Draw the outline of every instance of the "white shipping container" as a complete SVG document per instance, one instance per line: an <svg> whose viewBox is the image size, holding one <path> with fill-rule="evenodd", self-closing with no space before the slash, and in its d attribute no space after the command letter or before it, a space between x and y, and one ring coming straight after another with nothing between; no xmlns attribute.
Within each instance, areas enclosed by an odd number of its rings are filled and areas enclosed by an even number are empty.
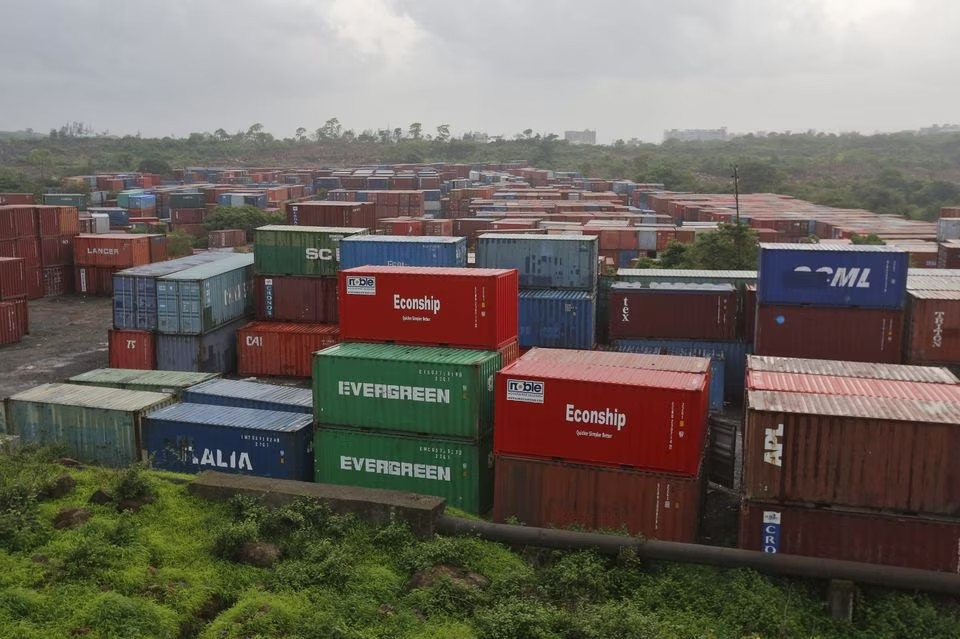
<svg viewBox="0 0 960 639"><path fill-rule="evenodd" d="M937 239L940 242L953 239L960 239L960 218L941 218L938 220Z"/></svg>

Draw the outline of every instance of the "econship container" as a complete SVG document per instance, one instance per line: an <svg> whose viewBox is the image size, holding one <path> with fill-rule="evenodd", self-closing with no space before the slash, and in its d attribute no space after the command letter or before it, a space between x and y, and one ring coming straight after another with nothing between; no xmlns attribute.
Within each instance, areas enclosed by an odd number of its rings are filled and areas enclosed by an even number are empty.
<svg viewBox="0 0 960 639"><path fill-rule="evenodd" d="M237 331L238 364L237 371L239 375L266 376L311 377L313 353L337 344L339 340L339 327L334 324L307 324L272 322L253 322L244 326Z"/></svg>
<svg viewBox="0 0 960 639"><path fill-rule="evenodd" d="M157 357L157 369L164 370L221 373L230 373L236 369L236 331L248 321L244 317L232 323L220 327L210 332L199 335L156 334L155 346Z"/></svg>
<svg viewBox="0 0 960 639"><path fill-rule="evenodd" d="M856 362L750 355L747 359L747 365L750 370L801 374L806 375L827 375L831 376L930 383L935 384L960 384L960 380L946 368L939 367L865 363Z"/></svg>
<svg viewBox="0 0 960 639"><path fill-rule="evenodd" d="M401 491L443 497L449 506L475 514L487 513L492 503L492 458L490 437L476 442L449 439L416 437L404 435L320 426L315 433L315 482Z"/></svg>
<svg viewBox="0 0 960 639"><path fill-rule="evenodd" d="M259 320L336 324L338 320L337 277L302 277L264 276L256 275L254 281L255 317Z"/></svg>
<svg viewBox="0 0 960 639"><path fill-rule="evenodd" d="M184 402L256 409L261 410L291 412L309 414L313 413L313 395L310 389L238 380L230 380L215 378L183 390L182 397Z"/></svg>
<svg viewBox="0 0 960 639"><path fill-rule="evenodd" d="M494 465L494 500L493 517L496 522L518 521L528 526L565 528L575 526L592 530L626 530L629 534L657 540L696 543L704 486L699 476L688 477L549 460L496 455Z"/></svg>
<svg viewBox="0 0 960 639"><path fill-rule="evenodd" d="M743 496L752 500L828 504L932 514L960 515L960 473L955 472L955 461L960 453L960 404L947 402L750 390L744 431Z"/></svg>
<svg viewBox="0 0 960 639"><path fill-rule="evenodd" d="M152 331L130 330L108 329L108 359L110 367L114 368L150 370L155 368L156 364L154 335Z"/></svg>
<svg viewBox="0 0 960 639"><path fill-rule="evenodd" d="M182 403L152 412L144 419L145 456L153 468L182 473L194 473L206 470L311 482L313 475L313 445L312 418L308 415L286 412L190 403Z"/></svg>
<svg viewBox="0 0 960 639"><path fill-rule="evenodd" d="M339 269L339 241L348 236L368 233L365 229L352 228L270 225L256 228L254 253L255 257L255 270L258 275L285 275L334 276Z"/></svg>
<svg viewBox="0 0 960 639"><path fill-rule="evenodd" d="M598 239L594 236L538 235L512 234L483 234L477 240L476 266L483 268L505 268L518 270L518 283L520 288L550 288L594 291L596 287L598 274Z"/></svg>
<svg viewBox="0 0 960 639"><path fill-rule="evenodd" d="M754 349L757 354L774 356L889 363L900 363L901 355L904 311L897 309L831 308L787 306L765 306L761 304L758 308Z"/></svg>
<svg viewBox="0 0 960 639"><path fill-rule="evenodd" d="M70 378L68 383L125 389L166 393L179 396L185 388L217 377L217 374L173 371L151 371L117 368L103 368L86 372Z"/></svg>
<svg viewBox="0 0 960 639"><path fill-rule="evenodd" d="M141 421L145 413L173 403L173 397L167 394L66 384L45 384L12 396L6 400L5 411L7 428L12 434L19 435L23 443L64 446L67 456L85 462L91 462L114 467L126 466L138 459Z"/></svg>
<svg viewBox="0 0 960 639"><path fill-rule="evenodd" d="M157 301L157 327L160 333L196 335L208 332L235 319L248 315L252 310L252 301L251 291L253 256L249 254L234 254L221 260L189 268L157 279L156 283Z"/></svg>
<svg viewBox="0 0 960 639"><path fill-rule="evenodd" d="M709 400L707 374L562 363L521 359L497 374L495 409L495 447L496 453L670 472L690 476L697 475L704 446Z"/></svg>
<svg viewBox="0 0 960 639"><path fill-rule="evenodd" d="M150 263L150 248L151 238L144 235L118 234L94 234L86 235L82 234L76 236L73 241L74 255L74 263L79 266L89 266L119 268L126 268Z"/></svg>
<svg viewBox="0 0 960 639"><path fill-rule="evenodd" d="M517 339L517 275L515 270L372 266L343 270L339 276L339 303L341 318L341 337L346 341L386 341L400 343L431 345L438 344L471 348L496 349Z"/></svg>
<svg viewBox="0 0 960 639"><path fill-rule="evenodd" d="M753 390L761 390L832 395L922 400L960 403L960 386L956 385L915 382L821 375L814 375L748 370L747 377L747 388Z"/></svg>
<svg viewBox="0 0 960 639"><path fill-rule="evenodd" d="M520 348L542 347L584 349L592 349L596 339L596 292L541 289L520 290L518 299L519 337Z"/></svg>
<svg viewBox="0 0 960 639"><path fill-rule="evenodd" d="M388 266L440 267L466 267L466 238L414 236L376 235L366 235L346 238L340 242L340 265L341 269L375 265Z"/></svg>
<svg viewBox="0 0 960 639"><path fill-rule="evenodd" d="M889 246L818 244L771 244L761 243L759 253L758 300L761 305L809 304L818 306L902 309L905 302L905 289L909 256L903 248Z"/></svg>
<svg viewBox="0 0 960 639"><path fill-rule="evenodd" d="M27 297L27 281L25 260L21 258L5 257L0 257L0 301L4 301L16 299L21 299Z"/></svg>
<svg viewBox="0 0 960 639"><path fill-rule="evenodd" d="M612 286L610 293L610 337L614 339L633 338L668 338L714 340L730 340L736 338L737 326L738 293L731 284L658 284L648 287L639 284L617 283Z"/></svg>
<svg viewBox="0 0 960 639"><path fill-rule="evenodd" d="M740 508L739 547L749 550L898 566L926 570L960 573L960 521L953 519L924 518L902 515L798 505L765 504L745 501Z"/></svg>
<svg viewBox="0 0 960 639"><path fill-rule="evenodd" d="M953 364L960 363L960 291L943 291L913 290L908 292L908 318L906 356L908 362L918 364Z"/></svg>

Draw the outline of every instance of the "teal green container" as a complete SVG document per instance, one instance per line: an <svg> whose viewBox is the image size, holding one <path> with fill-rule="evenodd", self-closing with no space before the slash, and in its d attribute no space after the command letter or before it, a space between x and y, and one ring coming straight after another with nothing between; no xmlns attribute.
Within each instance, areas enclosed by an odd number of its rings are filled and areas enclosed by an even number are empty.
<svg viewBox="0 0 960 639"><path fill-rule="evenodd" d="M347 236L368 234L367 229L357 228L299 226L285 225L269 225L255 229L255 270L257 275L328 276L335 276L339 270L339 240Z"/></svg>
<svg viewBox="0 0 960 639"><path fill-rule="evenodd" d="M175 192L168 195L168 206L172 209L201 209L205 208L205 195L198 192Z"/></svg>
<svg viewBox="0 0 960 639"><path fill-rule="evenodd" d="M494 381L502 359L498 352L382 344L344 343L316 352L313 364L314 413L317 423L463 438L475 441L491 432L493 424Z"/></svg>
<svg viewBox="0 0 960 639"><path fill-rule="evenodd" d="M87 209L87 196L84 194L74 194L48 193L42 195L42 202L44 205L63 206L71 206L76 208L81 211Z"/></svg>
<svg viewBox="0 0 960 639"><path fill-rule="evenodd" d="M68 384L45 384L12 396L6 400L7 427L11 434L20 435L22 443L64 446L67 456L86 462L115 467L127 466L140 458L141 442L141 421L146 413L173 403L174 397L168 394Z"/></svg>
<svg viewBox="0 0 960 639"><path fill-rule="evenodd" d="M492 505L493 472L492 437L487 437L476 443L439 438L426 438L387 433L321 426L315 432L315 482L401 491L443 497L448 505L478 515L488 512Z"/></svg>
<svg viewBox="0 0 960 639"><path fill-rule="evenodd" d="M235 254L220 260L199 265L156 279L157 312L157 330L164 334L198 335L210 332L219 327L252 313L253 307L252 281L253 277L253 257L248 254Z"/></svg>
<svg viewBox="0 0 960 639"><path fill-rule="evenodd" d="M218 373L207 373L176 371L103 368L86 372L68 379L68 383L123 389L165 393L180 396L183 391L197 384L219 377Z"/></svg>
<svg viewBox="0 0 960 639"><path fill-rule="evenodd" d="M146 189L129 189L119 192L117 195L117 207L121 208L128 209L130 204L130 196L135 195L144 194Z"/></svg>

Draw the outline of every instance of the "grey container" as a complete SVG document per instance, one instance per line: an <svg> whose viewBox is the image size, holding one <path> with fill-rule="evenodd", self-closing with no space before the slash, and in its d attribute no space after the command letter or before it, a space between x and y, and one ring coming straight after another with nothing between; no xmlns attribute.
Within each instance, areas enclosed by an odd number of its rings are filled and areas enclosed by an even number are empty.
<svg viewBox="0 0 960 639"><path fill-rule="evenodd" d="M270 384L241 380L213 379L185 390L182 396L183 402L247 408L262 410L313 414L313 389Z"/></svg>
<svg viewBox="0 0 960 639"><path fill-rule="evenodd" d="M216 373L232 373L236 368L237 351L236 338L236 330L248 322L245 317L203 335L172 335L157 333L155 342L157 366L157 370L187 371Z"/></svg>
<svg viewBox="0 0 960 639"><path fill-rule="evenodd" d="M570 290L595 290L598 276L598 240L597 236L500 234L484 234L479 236L476 247L476 266L480 268L512 268L518 270L519 288L565 289Z"/></svg>
<svg viewBox="0 0 960 639"><path fill-rule="evenodd" d="M208 332L233 320L252 314L252 300L253 254L234 254L213 262L194 267L157 279L157 328L160 333L190 335L198 335Z"/></svg>

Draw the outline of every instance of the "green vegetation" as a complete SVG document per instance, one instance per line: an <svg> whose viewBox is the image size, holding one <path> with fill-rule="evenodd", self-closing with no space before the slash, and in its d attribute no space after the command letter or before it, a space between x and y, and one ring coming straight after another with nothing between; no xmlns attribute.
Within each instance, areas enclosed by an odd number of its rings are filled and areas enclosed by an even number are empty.
<svg viewBox="0 0 960 639"><path fill-rule="evenodd" d="M245 230L248 242L253 240L253 231L258 227L271 224L285 224L285 217L284 213L271 213L252 206L231 207L227 206L217 206L208 213L204 220L204 226L207 231L230 229L241 229Z"/></svg>
<svg viewBox="0 0 960 639"><path fill-rule="evenodd" d="M859 594L853 624L833 622L825 613L823 584L767 578L750 571L646 563L627 553L613 560L588 552L565 553L528 549L520 554L503 546L469 537L416 540L402 524L375 529L306 500L271 512L247 497L216 505L189 496L179 476L134 468L122 471L59 466L47 451L27 451L0 459L0 638L197 638L208 639L249 638L537 638L599 639L614 638L838 637L943 638L960 635L960 614L955 603L901 592L868 589ZM83 509L90 518L74 517L74 527L54 528L66 509ZM77 482L73 490L54 492L66 473ZM121 499L140 499L140 508L119 512Z"/></svg>
<svg viewBox="0 0 960 639"><path fill-rule="evenodd" d="M641 268L667 268L725 270L752 270L756 268L758 248L756 232L744 225L720 223L718 232L698 235L694 244L683 244L675 241L670 243L658 261L641 261L637 266Z"/></svg>

